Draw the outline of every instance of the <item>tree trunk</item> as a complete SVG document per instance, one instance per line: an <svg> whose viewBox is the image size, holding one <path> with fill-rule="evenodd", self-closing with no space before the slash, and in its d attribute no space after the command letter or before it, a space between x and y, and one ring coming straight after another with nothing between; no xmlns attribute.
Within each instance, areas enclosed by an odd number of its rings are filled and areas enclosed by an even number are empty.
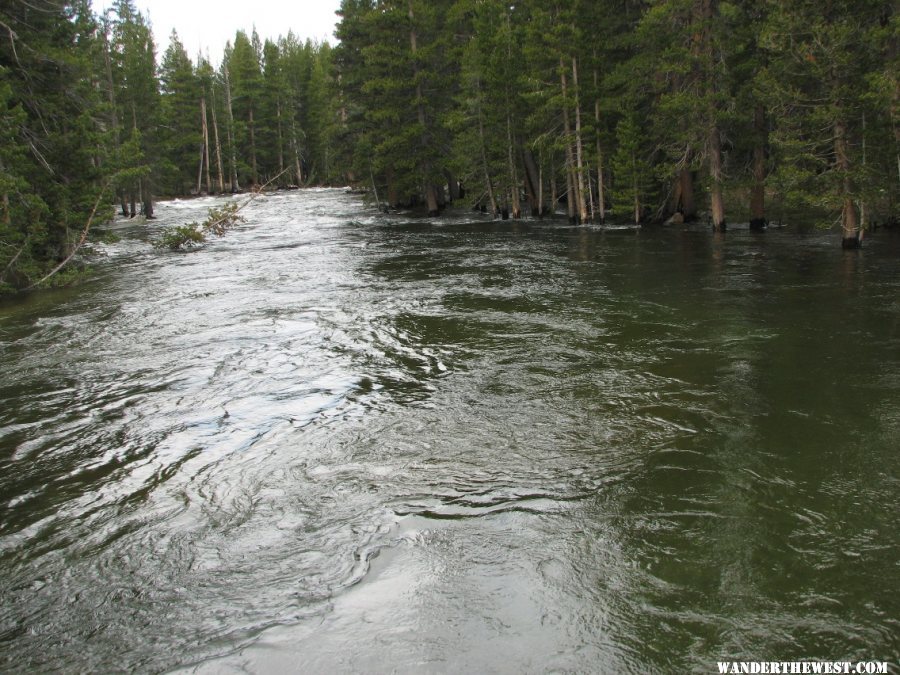
<svg viewBox="0 0 900 675"><path fill-rule="evenodd" d="M525 174L527 191L531 208L531 214L536 217L541 215L542 210L541 193L541 179L540 172L530 149L526 148L523 151L523 162L525 169Z"/></svg>
<svg viewBox="0 0 900 675"><path fill-rule="evenodd" d="M574 158L571 143L572 133L568 108L566 72L562 58L560 56L560 78L563 101L564 136L566 153L567 210L567 214L571 224L577 223L576 206L578 199L576 192L574 174Z"/></svg>
<svg viewBox="0 0 900 675"><path fill-rule="evenodd" d="M141 205L141 213L146 220L154 219L153 197L149 178L140 178L138 182L138 200Z"/></svg>
<svg viewBox="0 0 900 675"><path fill-rule="evenodd" d="M601 140L601 134L600 130L601 124L600 101L599 94L595 101L594 111L595 113L596 135L597 171L597 182L598 190L597 199L599 219L602 224L605 220L605 188L603 171L604 161ZM596 69L593 74L595 91L599 91L599 76Z"/></svg>
<svg viewBox="0 0 900 675"><path fill-rule="evenodd" d="M415 23L413 0L408 0L408 16L410 23L410 44L413 57L413 76L416 83L416 95L417 115L422 134L420 141L423 155L427 152L427 140L425 134L426 120L423 95L418 65L416 60L417 46L417 34L414 27ZM428 160L424 159L421 168L426 183L425 192L427 207L430 215L434 216L438 215L437 195L431 180L431 166Z"/></svg>
<svg viewBox="0 0 900 675"><path fill-rule="evenodd" d="M486 155L486 146L483 119L480 103L479 101L478 113L479 135L481 157L486 189L489 200L490 210L492 218L495 218L497 214L497 206Z"/></svg>
<svg viewBox="0 0 900 675"><path fill-rule="evenodd" d="M218 128L216 110L215 94L213 92L212 97L212 103L211 108L213 129L217 166L217 176L220 195L225 192L223 167L221 146Z"/></svg>
<svg viewBox="0 0 900 675"><path fill-rule="evenodd" d="M279 166L279 176L283 176L285 170L284 163L283 135L282 122L281 102L279 98L276 102L277 134L278 166ZM281 179L279 179L279 184L281 183Z"/></svg>
<svg viewBox="0 0 900 675"><path fill-rule="evenodd" d="M249 123L250 147L251 160L252 180L254 186L259 185L259 180L257 160L255 136L254 109L252 103L249 110L249 115L248 119Z"/></svg>
<svg viewBox="0 0 900 675"><path fill-rule="evenodd" d="M637 158L633 150L632 153L632 179L634 218L634 225L641 225L641 210L640 195L638 181Z"/></svg>
<svg viewBox="0 0 900 675"><path fill-rule="evenodd" d="M460 200L460 186L459 181L457 181L454 175L449 169L445 169L444 174L447 181L449 200L451 203Z"/></svg>
<svg viewBox="0 0 900 675"><path fill-rule="evenodd" d="M567 216L570 224L575 224L577 221L574 191L575 193L574 183L571 166L571 147L567 145L566 162L566 184Z"/></svg>
<svg viewBox="0 0 900 675"><path fill-rule="evenodd" d="M399 199L395 175L393 168L388 168L386 172L387 188L387 201L389 206L395 208L399 206Z"/></svg>
<svg viewBox="0 0 900 675"><path fill-rule="evenodd" d="M559 198L557 184L557 169L552 152L551 154L550 165L551 169L550 176L551 201L550 206L550 215L555 216Z"/></svg>
<svg viewBox="0 0 900 675"><path fill-rule="evenodd" d="M521 208L520 203L518 178L514 156L511 117L508 109L507 114L507 135L508 157L509 181L509 191L511 200L512 212L512 217L516 219L521 218Z"/></svg>
<svg viewBox="0 0 900 675"><path fill-rule="evenodd" d="M835 167L841 175L842 219L842 246L846 249L860 248L861 243L861 235L857 213L852 194L852 184L849 173L851 168L846 135L846 125L840 117L835 123L834 128Z"/></svg>
<svg viewBox="0 0 900 675"><path fill-rule="evenodd" d="M201 99L201 112L202 128L204 155L206 189L208 195L213 193L210 175L209 133L208 129L206 100L205 97Z"/></svg>
<svg viewBox="0 0 900 675"><path fill-rule="evenodd" d="M750 224L750 230L761 230L766 228L767 224L765 210L766 149L767 128L765 116L765 108L761 105L757 105L754 112L754 129L756 133L756 139L753 151L753 184L751 193L750 206L751 215Z"/></svg>
<svg viewBox="0 0 900 675"><path fill-rule="evenodd" d="M709 140L709 158L711 186L711 210L712 224L714 231L720 232L725 230L725 221L724 204L722 188L722 179L723 175L722 166L721 143L718 126L713 122L710 127Z"/></svg>
<svg viewBox="0 0 900 675"><path fill-rule="evenodd" d="M437 216L440 210L438 202L438 198L437 191L433 185L429 184L426 187L426 201L428 212L430 216Z"/></svg>
<svg viewBox="0 0 900 675"><path fill-rule="evenodd" d="M578 190L578 201L579 221L583 223L589 220L588 212L586 204L584 178L583 143L582 144L581 123L580 98L578 79L577 60L574 56L572 62L573 86L575 109L575 131L576 153L576 174Z"/></svg>
<svg viewBox="0 0 900 675"><path fill-rule="evenodd" d="M224 75L226 91L226 108L228 119L228 142L230 147L231 171L231 192L234 193L240 191L240 186L238 180L237 164L235 143L234 130L234 121L230 83L230 79L228 69L224 67Z"/></svg>
<svg viewBox="0 0 900 675"><path fill-rule="evenodd" d="M696 220L697 215L694 197L693 180L693 176L690 168L686 167L681 170L679 177L680 189L680 203L676 210L680 209L686 223Z"/></svg>
<svg viewBox="0 0 900 675"><path fill-rule="evenodd" d="M203 144L201 144L199 160L198 167L198 171L196 189L195 194L200 195L201 193L204 162L204 148Z"/></svg>
<svg viewBox="0 0 900 675"><path fill-rule="evenodd" d="M296 124L292 115L291 124L291 143L294 156L295 172L296 185L301 186L303 182L302 165L298 139L297 140Z"/></svg>

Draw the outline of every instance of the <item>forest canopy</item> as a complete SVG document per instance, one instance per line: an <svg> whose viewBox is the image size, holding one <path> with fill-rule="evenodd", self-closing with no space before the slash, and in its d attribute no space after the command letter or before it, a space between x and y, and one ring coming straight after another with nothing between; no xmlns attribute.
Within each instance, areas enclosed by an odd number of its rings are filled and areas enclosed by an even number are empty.
<svg viewBox="0 0 900 675"><path fill-rule="evenodd" d="M525 0L513 4L487 0L342 0L335 46L300 40L291 32L270 40L240 29L218 58L189 54L174 31L160 56L150 24L131 0L116 0L99 16L86 0L8 0L0 15L0 292L28 287L72 253L99 198L107 218L115 207L126 217L152 217L155 198L233 192L274 181L276 187L350 183L371 190L387 207L420 206L435 215L456 199L501 217L541 216L565 208L570 221L684 222L703 217L719 230L730 220L761 228L773 217L840 225L845 246L857 245L864 228L896 218L900 189L900 19L891 0L778 1L670 0Z"/></svg>

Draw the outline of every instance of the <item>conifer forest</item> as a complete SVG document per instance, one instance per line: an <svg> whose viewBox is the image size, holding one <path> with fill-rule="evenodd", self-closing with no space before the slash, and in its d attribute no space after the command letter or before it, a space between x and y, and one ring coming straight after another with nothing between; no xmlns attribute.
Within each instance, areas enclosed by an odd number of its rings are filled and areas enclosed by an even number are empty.
<svg viewBox="0 0 900 675"><path fill-rule="evenodd" d="M174 32L164 53L157 54L157 38L132 0L117 0L99 17L85 1L9 0L0 11L0 201L0 265L4 290L32 284L73 246L102 190L101 211L112 201L123 214L152 217L154 200L166 197L245 190L272 181L274 187L350 184L371 191L385 207L419 206L434 214L457 200L505 218L537 217L564 209L571 222L627 221L641 223L705 219L717 230L739 220L761 228L773 219L840 223L844 246L857 246L865 229L896 222L900 187L900 17L894 2L879 0L798 1L636 0L494 2L489 0L344 0L334 45L300 42L290 31L276 38L239 30L221 55L190 55Z"/></svg>

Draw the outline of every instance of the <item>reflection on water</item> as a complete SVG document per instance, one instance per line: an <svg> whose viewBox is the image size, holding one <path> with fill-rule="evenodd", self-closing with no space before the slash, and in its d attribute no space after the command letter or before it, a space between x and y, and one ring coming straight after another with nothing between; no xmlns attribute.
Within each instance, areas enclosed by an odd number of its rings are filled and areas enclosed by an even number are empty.
<svg viewBox="0 0 900 675"><path fill-rule="evenodd" d="M462 214L433 221L379 214L340 190L310 191L263 197L247 209L248 224L194 253L153 252L145 227L119 223L122 242L105 247L100 276L84 288L39 293L0 308L0 666L5 670L393 671L711 671L717 659L899 659L900 633L897 439L900 435L900 241L872 238L862 252L843 253L828 234L732 231L718 239L701 230L572 228L556 222L489 223ZM161 204L159 226L196 219L215 199Z"/></svg>

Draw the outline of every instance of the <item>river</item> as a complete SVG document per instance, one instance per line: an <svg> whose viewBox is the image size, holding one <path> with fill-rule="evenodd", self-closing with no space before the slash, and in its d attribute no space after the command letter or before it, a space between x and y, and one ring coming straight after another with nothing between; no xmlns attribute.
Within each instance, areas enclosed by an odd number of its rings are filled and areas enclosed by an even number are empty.
<svg viewBox="0 0 900 675"><path fill-rule="evenodd" d="M162 226L200 219L217 198L161 203L153 225L114 224L122 240L101 246L94 279L79 288L44 291L0 305L0 669L5 671L382 672L713 672L717 660L900 660L900 238L880 233L860 252L843 252L833 233L783 228L760 234L738 229L716 238L704 228L573 228L560 221L490 222L463 210L435 220L383 214L342 190L305 190L264 196L244 210L249 222L198 250L182 254L154 250L148 241Z"/></svg>

